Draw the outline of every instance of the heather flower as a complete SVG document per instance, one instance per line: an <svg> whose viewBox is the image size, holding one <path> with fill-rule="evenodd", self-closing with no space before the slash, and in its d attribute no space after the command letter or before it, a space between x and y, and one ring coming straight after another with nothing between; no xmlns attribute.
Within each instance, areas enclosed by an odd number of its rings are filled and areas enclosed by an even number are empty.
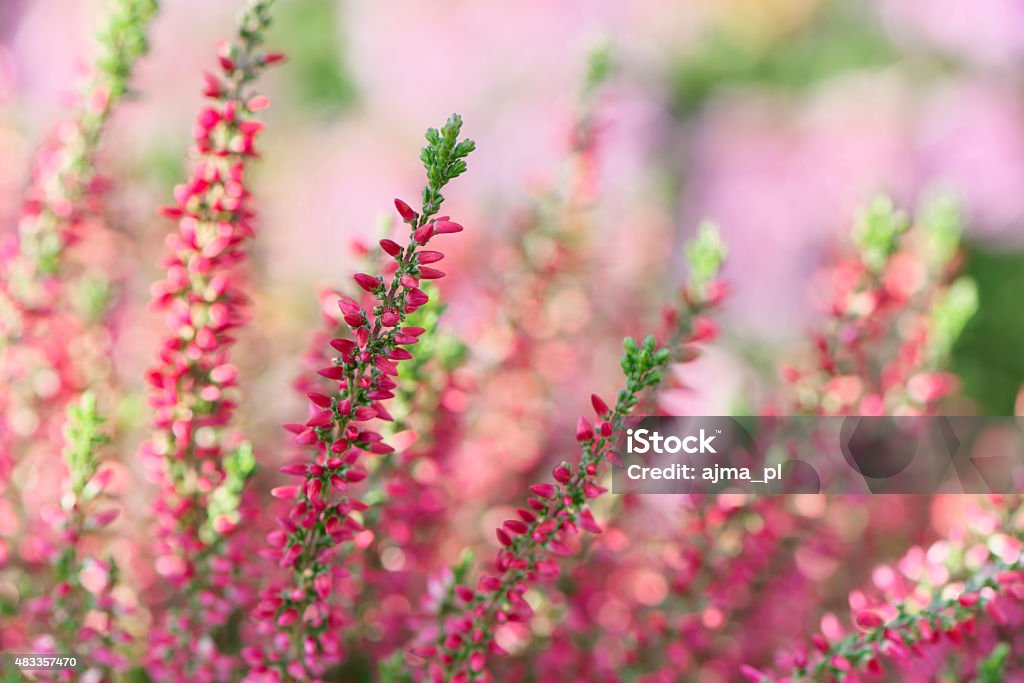
<svg viewBox="0 0 1024 683"><path fill-rule="evenodd" d="M1021 513L1020 500L1004 500L998 507L973 513L973 533L937 542L928 552L915 546L892 567L877 567L872 575L881 600L856 590L849 595L855 629L850 634L814 634L811 646L789 656L790 671L781 679L763 673L760 680L818 680L829 674L839 680L855 680L856 671L879 677L890 666L910 672L917 662L925 664L936 651L954 650L963 658L984 660L993 646L969 647L967 640L980 640L980 622L991 622L996 628L1018 627L1024 613L1024 547L1017 528Z"/></svg>
<svg viewBox="0 0 1024 683"><path fill-rule="evenodd" d="M441 603L446 609L438 613L439 629L411 651L413 656L425 662L426 678L433 681L463 681L486 680L488 657L507 653L495 638L495 629L505 623L528 623L535 609L524 595L538 583L556 578L561 572L558 558L573 555L578 550L580 530L599 535L603 530L591 511L591 501L607 491L600 483L600 472L606 462L615 462L616 456L612 448L626 418L640 402L642 392L661 383L663 369L671 362L674 348L680 345L700 343L695 336L701 315L718 302L707 299L707 293L721 291L716 275L726 253L714 229L708 224L686 251L692 265L690 278L683 290L684 307L681 313L667 316L675 327L667 346L659 346L653 335L640 342L627 337L621 362L626 384L611 407L599 396L592 396L593 420L579 416L574 434L582 452L576 466L564 461L552 470L553 482L541 482L528 487L531 494L526 505L517 510L517 517L506 520L494 532L500 547L491 572L480 576L475 587L457 584L450 589L457 600ZM693 358L692 352L680 357Z"/></svg>
<svg viewBox="0 0 1024 683"><path fill-rule="evenodd" d="M915 224L885 199L878 199L859 214L853 233L855 252L835 263L825 276L828 294L826 326L813 337L816 358L814 368L786 367L782 376L792 387L798 411L828 414L917 414L933 412L941 399L955 390L955 378L941 369L952 346L977 306L973 283L963 278L953 281L961 225L956 205L941 197L924 206Z"/></svg>
<svg viewBox="0 0 1024 683"><path fill-rule="evenodd" d="M122 649L131 639L121 619L128 610L115 595L120 570L113 557L101 558L89 556L84 549L86 537L99 534L119 516L119 508L111 506L106 490L110 482L112 470L100 466L99 452L108 441L103 431L104 419L99 415L95 394L84 393L78 404L69 407L65 431L67 444L63 452L68 474L59 508L44 513L60 543L51 559L53 582L50 594L37 600L46 603L50 632L35 639L33 645L42 651L65 653L86 650L96 655L89 667L105 676L110 676L112 671L125 669L128 664ZM35 609L43 609L43 605L37 602Z"/></svg>
<svg viewBox="0 0 1024 683"><path fill-rule="evenodd" d="M351 495L349 486L365 479L368 473L361 460L395 450L370 423L375 420L393 420L383 403L395 396L399 364L414 357L407 347L417 344L425 329L404 324L408 316L430 301L419 280L436 278L442 271L421 265L422 248L438 236L462 231L462 226L438 214L444 198L440 190L466 170L465 158L475 149L472 140L459 140L462 118L453 114L441 129L428 129L421 156L427 176L419 213L397 198L394 207L408 226L408 243L396 250L386 242L381 248L395 259L395 269L388 268L385 275L356 274L353 279L374 301L368 308L351 297L341 296L338 303L352 338L335 338L329 344L340 354L317 374L336 383L329 394L310 394L312 417L303 425L290 426L297 442L315 452L315 460L286 467L284 473L299 478L299 483L276 487L270 495L291 502L291 509L278 522L280 528L268 535L268 542L277 551L280 565L291 573L286 584L275 583L263 591L254 615L274 645L265 658L258 647L247 651L252 680L299 679L320 674L326 664L340 657L338 640L325 635L345 626L346 617L332 609L331 596L349 571L334 562L344 544L357 541L364 528L358 517L369 506Z"/></svg>
<svg viewBox="0 0 1024 683"><path fill-rule="evenodd" d="M46 458L59 453L60 424L65 408L91 380L96 366L103 366L93 357L78 358L71 349L75 340L90 343L103 336L92 328L102 316L78 303L84 293L105 288L82 277L68 283L68 247L87 238L100 213L101 180L97 168L97 159L108 121L127 91L135 64L147 52L147 28L157 9L155 0L114 0L97 37L96 54L77 91L70 111L35 155L13 242L0 247L0 467L0 491L6 487L15 460L31 454Z"/></svg>
<svg viewBox="0 0 1024 683"><path fill-rule="evenodd" d="M218 46L219 73L206 76L204 94L209 101L196 117L191 178L175 188L175 204L161 211L178 222L178 231L167 240L168 254L161 262L167 276L153 287L153 306L164 313L169 333L162 342L157 365L147 373L156 434L142 446L142 456L159 484L160 495L154 507L157 517L157 571L176 589L184 589L183 604L172 603L167 625L153 633L148 665L153 676L189 675L211 680L227 665L216 653L184 662L178 655L184 647L210 652L208 630L227 621L240 596L224 589L234 573L218 557L231 558L231 550L221 542L239 525L242 488L255 467L250 447L230 432L237 401L237 369L231 358L235 330L248 320L242 268L254 233L254 214L247 185L249 164L256 156L255 140L263 126L255 114L269 105L266 98L251 91L252 84L265 68L280 60L280 55L263 51L263 40L270 23L271 0L253 0L241 14L238 38Z"/></svg>

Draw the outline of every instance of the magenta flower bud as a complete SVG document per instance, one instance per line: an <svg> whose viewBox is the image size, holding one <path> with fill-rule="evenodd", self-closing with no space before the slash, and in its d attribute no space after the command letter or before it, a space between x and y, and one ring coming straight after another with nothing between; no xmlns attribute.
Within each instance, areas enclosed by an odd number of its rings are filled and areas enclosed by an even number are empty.
<svg viewBox="0 0 1024 683"><path fill-rule="evenodd" d="M431 264L442 260L446 256L439 251L423 250L418 252L417 257L419 264Z"/></svg>
<svg viewBox="0 0 1024 683"><path fill-rule="evenodd" d="M549 499L555 496L557 490L555 486L549 483L538 483L540 484L535 484L529 487L529 490L535 495L541 498Z"/></svg>
<svg viewBox="0 0 1024 683"><path fill-rule="evenodd" d="M457 233L463 231L463 226L454 222L446 220L437 220L432 224L436 234L444 234Z"/></svg>
<svg viewBox="0 0 1024 683"><path fill-rule="evenodd" d="M210 375L211 379L215 382L222 385L233 383L237 376L238 372L237 368L233 365L229 364L223 364L215 367L211 370Z"/></svg>
<svg viewBox="0 0 1024 683"><path fill-rule="evenodd" d="M510 519L504 521L503 525L511 533L519 535L526 533L528 530L528 526L523 522L519 520Z"/></svg>
<svg viewBox="0 0 1024 683"><path fill-rule="evenodd" d="M433 224L427 224L414 231L413 236L413 240L418 244L423 245L427 243L434 234L434 229Z"/></svg>
<svg viewBox="0 0 1024 683"><path fill-rule="evenodd" d="M462 585L456 585L454 588L456 595L464 602L471 602L475 597L475 592L467 587Z"/></svg>
<svg viewBox="0 0 1024 683"><path fill-rule="evenodd" d="M598 417L602 417L606 415L610 412L608 405L596 394L591 394L591 402L595 412Z"/></svg>
<svg viewBox="0 0 1024 683"><path fill-rule="evenodd" d="M309 427L320 428L325 428L333 424L334 417L332 411L326 409L319 412L308 420L305 424Z"/></svg>
<svg viewBox="0 0 1024 683"><path fill-rule="evenodd" d="M382 313L380 317L381 324L385 327L393 327L401 322L400 314L393 308L389 308Z"/></svg>
<svg viewBox="0 0 1024 683"><path fill-rule="evenodd" d="M407 300L411 305L419 307L429 302L429 296L422 291L416 288L412 288L407 295Z"/></svg>
<svg viewBox="0 0 1024 683"><path fill-rule="evenodd" d="M376 291L382 284L380 278L363 273L358 273L352 277L358 285L367 292L372 293Z"/></svg>
<svg viewBox="0 0 1024 683"><path fill-rule="evenodd" d="M417 217L417 213L406 203L402 199L394 198L394 204L403 221L407 223L413 222Z"/></svg>
<svg viewBox="0 0 1024 683"><path fill-rule="evenodd" d="M592 440L594 435L590 424L586 419L586 418L581 416L578 420L576 431L576 439L580 442L587 442Z"/></svg>
<svg viewBox="0 0 1024 683"><path fill-rule="evenodd" d="M308 428L295 437L295 442L300 445L311 445L318 442L318 438L316 433L313 428Z"/></svg>
<svg viewBox="0 0 1024 683"><path fill-rule="evenodd" d="M317 374L328 379L337 380L342 380L345 376L345 372L343 367L339 366L331 366L329 367L323 368L317 371Z"/></svg>
<svg viewBox="0 0 1024 683"><path fill-rule="evenodd" d="M277 625L283 628L289 626L299 619L299 612L293 608L289 608L281 613L277 620Z"/></svg>
<svg viewBox="0 0 1024 683"><path fill-rule="evenodd" d="M762 683L771 678L761 671L749 665L742 665L739 669L740 674L748 681L751 683Z"/></svg>
<svg viewBox="0 0 1024 683"><path fill-rule="evenodd" d="M884 624L881 617L878 612L865 609L857 613L856 622L861 629L876 629Z"/></svg>
<svg viewBox="0 0 1024 683"><path fill-rule="evenodd" d="M351 313L357 313L361 312L361 308L357 302L350 297L342 295L337 302L340 310L342 314Z"/></svg>
<svg viewBox="0 0 1024 683"><path fill-rule="evenodd" d="M521 519L527 523L533 523L537 518L535 514L531 511L523 508L518 508L517 513Z"/></svg>
<svg viewBox="0 0 1024 683"><path fill-rule="evenodd" d="M298 490L298 487L293 485L287 486L280 486L271 489L271 496L281 499L290 499L294 498Z"/></svg>
<svg viewBox="0 0 1024 683"><path fill-rule="evenodd" d="M306 465L302 464L292 464L280 468L280 472L288 475L299 476L305 476L306 472Z"/></svg>
<svg viewBox="0 0 1024 683"><path fill-rule="evenodd" d="M313 392L311 392L306 394L311 402L318 407L322 408L326 408L330 407L332 403L332 399L328 396Z"/></svg>
<svg viewBox="0 0 1024 683"><path fill-rule="evenodd" d="M580 514L578 518L578 522L583 529L595 534L603 534L603 529L597 523L589 509L584 509Z"/></svg>
<svg viewBox="0 0 1024 683"><path fill-rule="evenodd" d="M357 469L350 469L346 474L346 478L349 483L355 483L363 480L369 475L365 470Z"/></svg>
<svg viewBox="0 0 1024 683"><path fill-rule="evenodd" d="M302 553L302 546L297 543L289 547L283 556L280 562L282 567L290 567L294 565Z"/></svg>
<svg viewBox="0 0 1024 683"><path fill-rule="evenodd" d="M387 355L390 359L400 361L412 359L412 354L408 351L402 348L397 347L390 350Z"/></svg>
<svg viewBox="0 0 1024 683"><path fill-rule="evenodd" d="M314 579L314 589L319 597L323 600L325 600L330 596L332 589L332 578L329 572L321 574Z"/></svg>
<svg viewBox="0 0 1024 683"><path fill-rule="evenodd" d="M437 269L425 266L419 266L419 272L420 278L426 280L438 279L442 278L446 275L444 272Z"/></svg>
<svg viewBox="0 0 1024 683"><path fill-rule="evenodd" d="M473 653L470 657L470 669L475 673L479 673L484 670L485 662L485 656L479 651Z"/></svg>
<svg viewBox="0 0 1024 683"><path fill-rule="evenodd" d="M693 322L693 329L687 341L693 343L711 341L718 337L718 326L709 318L702 316L697 316Z"/></svg>
<svg viewBox="0 0 1024 683"><path fill-rule="evenodd" d="M560 483L568 483L571 478L571 472L563 463L553 468L552 474L556 481Z"/></svg>
<svg viewBox="0 0 1024 683"><path fill-rule="evenodd" d="M500 589L502 585L501 580L496 577L488 575L482 575L478 582L478 590L485 592L493 592Z"/></svg>
<svg viewBox="0 0 1024 683"><path fill-rule="evenodd" d="M399 244L389 239L381 239L379 243L383 251L384 251L389 255L393 257L399 256L403 250Z"/></svg>
<svg viewBox="0 0 1024 683"><path fill-rule="evenodd" d="M979 601L980 597L978 593L963 593L958 598L958 603L965 608L970 608L975 606Z"/></svg>
<svg viewBox="0 0 1024 683"><path fill-rule="evenodd" d="M106 526L113 522L118 517L120 513L119 509L115 508L111 508L98 513L93 518L93 524L95 528L101 528Z"/></svg>

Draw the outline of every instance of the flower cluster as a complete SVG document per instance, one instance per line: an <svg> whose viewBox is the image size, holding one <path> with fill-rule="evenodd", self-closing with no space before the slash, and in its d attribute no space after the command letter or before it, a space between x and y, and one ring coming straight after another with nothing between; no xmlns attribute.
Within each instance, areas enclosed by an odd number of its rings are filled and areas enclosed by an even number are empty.
<svg viewBox="0 0 1024 683"><path fill-rule="evenodd" d="M220 44L194 125L188 173L161 214L174 222L149 299L166 326L126 325L142 308L118 271L96 265L125 260L112 243L149 253L151 236L127 202L115 237L101 213L99 159L103 135L143 52L156 0L111 0L106 30L71 113L35 160L14 238L0 250L0 651L77 655L83 670L29 673L33 680L129 680L270 683L337 680L406 683L748 681L1017 680L1024 665L1024 511L1020 497L707 494L682 496L605 495L622 434L632 417L679 411L690 385L716 404L731 382L699 382L728 363L727 378L751 381L731 398L754 412L761 407L740 392L775 391L775 368L736 335L705 354L707 343L719 340L726 248L715 226L706 223L681 250L667 249L670 211L598 197L630 165L604 121L650 115L621 105L606 47L593 53L568 127L564 176L506 208L500 195L483 216L499 227L444 244L462 226L441 213L448 185L463 174L474 147L457 114L426 134L423 196L414 206L397 199L374 248L356 246L357 272L347 286L321 294L323 325L312 333L299 389L302 417L286 425L287 446L264 437L289 411L276 380L296 369L273 349L295 337L274 326L294 313L290 306L265 307L251 265L258 248L252 169L265 148L262 116L270 101L255 84L283 55L265 50L275 0L244 0L236 38ZM944 407L974 409L950 371L951 351L989 286L959 276L961 219L954 203L942 198L924 204L912 221L883 198L869 205L852 224L852 241L823 271L817 288L825 309L809 358L782 369L787 397L760 411L820 415L935 414ZM977 456L1020 452L1020 431L1003 421L963 446ZM655 335L625 339L619 378L589 371L612 362L615 339L655 318ZM291 88L320 47L303 44L296 52ZM142 373L133 347L156 346L154 366ZM431 38L415 47L433 54L456 42ZM783 444L793 455L818 443L802 436ZM674 289L679 301L661 311L652 303ZM6 86L8 52L0 45L0 91ZM267 345L235 343L244 334L261 334ZM680 73L677 85L685 101L691 76ZM144 468L155 486L134 486ZM265 325L247 330L253 311ZM282 163L288 183L300 172ZM144 179L129 194L146 195Z"/></svg>
<svg viewBox="0 0 1024 683"><path fill-rule="evenodd" d="M789 672L777 677L750 666L742 667L743 676L754 683L814 680L856 681L860 676L881 677L889 667L923 676L933 673L936 652L950 651L960 654L966 678L977 674L995 643L1004 642L1024 624L1024 543L1019 530L1023 508L1020 500L1000 500L997 507L969 510L968 527L955 537L938 541L927 550L915 546L895 564L876 567L871 575L878 595L874 597L867 591L855 591L850 594L853 628L845 633L836 620L828 620L824 633L813 634L810 647L799 647L785 655ZM984 627L979 621L990 627L987 637L982 635Z"/></svg>
<svg viewBox="0 0 1024 683"><path fill-rule="evenodd" d="M156 0L114 0L97 37L96 54L76 93L71 110L35 155L29 185L25 191L16 232L0 246L0 491L8 484L17 456L31 453L56 465L65 406L74 401L99 368L106 367L101 334L95 331L97 319L101 319L107 284L83 277L70 267L69 246L86 238L101 219L101 180L96 163L106 125L127 91L136 62L147 52L147 28L156 11Z"/></svg>
<svg viewBox="0 0 1024 683"><path fill-rule="evenodd" d="M600 471L605 462L614 463L618 460L613 448L627 417L639 403L644 391L661 383L663 369L671 362L674 344L693 345L710 339L705 312L718 304L724 291L716 276L726 253L713 227L705 226L687 249L692 268L691 277L683 291L683 315L670 317L676 329L668 346L658 346L654 336L640 342L627 337L621 362L626 384L611 407L595 394L591 398L595 421L580 416L575 435L582 452L576 467L564 460L551 471L554 482L532 484L526 506L516 509L517 518L509 519L494 531L501 548L494 561L494 574L481 575L475 589L456 583L451 590L457 600L443 604L447 609L439 610L440 625L432 643L419 644L411 650L414 656L426 660L428 679L436 682L486 680L488 655L506 653L495 637L495 628L504 623L528 622L534 610L524 596L535 583L556 578L561 571L555 556L571 556L578 550L580 529L596 534L603 533L588 503L608 490L600 485ZM690 347L684 345L682 359L692 359L695 355Z"/></svg>
<svg viewBox="0 0 1024 683"><path fill-rule="evenodd" d="M128 663L122 648L132 640L121 621L128 609L115 594L119 573L118 565L112 556L100 559L87 553L87 536L98 534L117 518L120 511L105 500L114 472L108 467L100 468L99 450L109 441L102 431L104 420L99 414L95 394L84 393L78 404L69 407L65 431L67 442L64 453L68 476L59 508L43 512L59 540L50 562L54 574L51 596L37 598L31 609L48 615L50 632L34 639L32 646L42 652L67 653L86 646L92 654L91 675L111 676L114 670L126 670ZM70 672L64 672L62 680L71 680Z"/></svg>
<svg viewBox="0 0 1024 683"><path fill-rule="evenodd" d="M953 376L939 369L955 340L977 306L973 282L964 278L954 281L961 223L956 206L949 198L936 198L922 209L914 224L887 199L878 198L861 212L854 227L855 250L826 271L827 326L814 336L815 362L812 368L786 367L782 376L792 387L797 411L828 414L917 414L933 412L938 401L956 389Z"/></svg>
<svg viewBox="0 0 1024 683"><path fill-rule="evenodd" d="M367 471L361 461L366 454L385 454L394 450L368 422L393 419L382 402L395 397L398 364L414 357L407 347L418 343L424 328L404 325L407 317L429 302L429 297L420 287L420 281L439 279L446 274L433 265L445 257L442 252L423 248L437 236L463 231L461 225L437 214L444 199L441 190L466 170L465 158L474 150L473 140L459 140L462 118L453 114L441 129L429 129L421 156L427 177L419 213L397 198L394 205L409 232L406 245L383 238L379 247L394 260L383 275L355 274L355 283L373 298L369 308L344 295L337 302L353 338L335 338L329 343L339 354L331 365L317 372L336 384L331 394L310 393L311 416L304 424L290 426L297 442L316 452L315 462L296 463L281 469L287 475L301 477L302 483L275 487L272 496L293 502L286 515L277 520L280 527L268 536L268 543L279 550L279 564L291 572L288 582L265 589L254 612L267 631L285 635L283 652L270 651L269 662L263 662L264 652L255 648L246 655L254 663L253 677L302 679L322 672L324 663L338 658L339 640L324 636L343 624L328 602L336 583L349 573L332 562L343 544L356 541L363 527L356 516L368 506L348 493L350 486L366 478Z"/></svg>
<svg viewBox="0 0 1024 683"><path fill-rule="evenodd" d="M249 165L256 156L255 139L264 126L255 116L269 105L268 98L250 91L253 83L265 68L282 60L282 56L262 49L273 0L254 0L241 15L238 39L218 46L219 73L207 75L203 93L209 102L196 116L191 177L174 190L175 203L161 212L177 221L178 231L167 238L168 255L160 262L167 275L153 287L153 306L164 313L169 333L162 342L157 365L147 372L155 433L142 447L141 454L161 488L154 507L157 515L157 572L176 588L185 588L184 605L172 601L164 627L153 632L149 671L162 677L187 672L202 679L215 680L227 663L212 655L186 662L176 655L183 646L209 653L209 628L226 622L243 598L230 590L236 573L222 541L240 524L241 488L255 466L250 446L230 431L237 402L237 369L230 358L236 329L248 320L243 266L253 234L254 213L247 183Z"/></svg>

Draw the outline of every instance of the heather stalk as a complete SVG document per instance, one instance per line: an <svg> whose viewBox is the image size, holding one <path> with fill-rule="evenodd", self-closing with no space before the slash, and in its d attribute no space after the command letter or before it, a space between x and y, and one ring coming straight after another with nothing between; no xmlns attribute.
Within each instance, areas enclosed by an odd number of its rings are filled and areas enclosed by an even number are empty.
<svg viewBox="0 0 1024 683"><path fill-rule="evenodd" d="M237 401L237 369L231 359L235 330L249 320L243 270L254 231L248 176L251 162L258 157L254 141L263 127L256 114L268 106L268 99L251 91L253 83L266 68L282 60L282 55L263 50L264 36L270 25L273 0L251 0L241 14L236 39L218 45L219 72L206 76L203 94L209 100L196 117L190 179L174 189L175 205L162 209L162 214L177 221L179 230L167 239L168 253L161 262L167 275L153 286L153 306L164 313L169 333L163 340L157 363L147 374L155 433L142 447L141 455L161 486L157 504L157 570L172 586L184 589L183 604L171 604L165 632L156 628L147 665L152 675L209 675L225 666L224 662L180 659L181 648L210 650L209 632L227 621L241 596L230 588L237 570L219 556L226 552L226 540L241 522L242 489L256 466L250 447L231 430Z"/></svg>
<svg viewBox="0 0 1024 683"><path fill-rule="evenodd" d="M883 596L884 602L874 607L866 604L855 609L853 630L842 638L830 640L821 634L813 635L811 649L799 649L791 656L792 668L783 676L772 676L750 666L743 667L742 672L746 679L756 683L769 683L773 681L856 680L861 673L876 677L884 673L886 664L900 666L927 656L926 650L945 641L955 649L962 649L966 639L976 632L978 620L989 620L997 626L1009 625L1008 609L1009 603L1024 604L1024 543L1019 526L1022 509L1019 499L1015 504L1005 506L998 512L997 533L993 534L986 521L984 535L987 539L984 561L967 560L969 546L964 538L957 542L958 551L946 551L945 555L962 563L949 562L938 575L946 577L961 575L960 581L949 578L933 585L927 580L933 573L924 571L919 585L903 588L897 580L890 579L892 596ZM900 576L899 570L895 569L875 576ZM862 596L857 603L866 602Z"/></svg>
<svg viewBox="0 0 1024 683"><path fill-rule="evenodd" d="M18 248L14 259L5 265L8 296L31 311L48 306L49 281L59 278L64 249L79 238L79 228L94 209L97 176L95 158L107 123L116 107L129 90L129 82L136 63L148 51L147 28L158 7L156 0L111 0L106 20L97 36L97 51L89 71L78 90L73 110L69 117L58 125L54 141L48 144L38 153L32 178L18 226ZM11 329L5 337L15 336L19 330Z"/></svg>
<svg viewBox="0 0 1024 683"><path fill-rule="evenodd" d="M52 597L40 599L48 602L52 640L44 639L36 644L57 653L88 653L90 666L106 678L115 670L123 670L128 663L119 651L131 638L118 622L125 609L113 595L118 582L119 568L113 558L100 559L88 556L83 549L83 540L103 529L118 517L119 508L109 506L107 492L113 470L100 468L99 451L109 442L103 430L105 420L99 415L95 394L86 392L78 403L69 406L65 431L67 444L63 453L68 475L59 510L47 515L61 544L51 561L54 574Z"/></svg>
<svg viewBox="0 0 1024 683"><path fill-rule="evenodd" d="M934 412L937 403L955 389L955 377L942 370L952 345L978 305L973 282L963 277L954 281L961 228L956 203L940 197L923 206L914 222L883 198L877 199L858 214L853 231L854 252L838 260L827 273L827 320L822 330L814 335L815 357L814 368L786 367L782 373L793 389L796 411L829 414L917 414Z"/></svg>
<svg viewBox="0 0 1024 683"><path fill-rule="evenodd" d="M192 573L190 553L202 549L197 535L206 512L205 495L224 478L221 463L225 428L230 424L235 408L236 367L230 363L233 330L247 321L246 298L238 272L254 233L246 173L256 153L253 141L263 127L254 114L268 105L266 98L249 92L250 85L264 68L280 60L280 55L260 51L264 33L269 26L271 1L252 1L242 16L239 37L233 44L222 44L218 50L220 74L208 76L204 93L213 103L200 111L195 128L194 162L190 181L175 188L176 205L162 209L164 215L177 219L179 231L168 239L169 254L160 263L168 270L164 279L153 286L155 308L165 313L170 334L163 340L158 365L148 373L156 434L143 448L143 456L162 471L167 499L162 500L162 512L171 517L169 532L181 535L165 551L164 575L181 580Z"/></svg>
<svg viewBox="0 0 1024 683"><path fill-rule="evenodd" d="M16 461L32 455L36 447L42 455L59 454L59 431L53 423L63 418L63 406L76 398L83 385L81 377L92 364L68 352L69 339L87 338L95 321L77 307L75 298L96 288L85 282L67 283L66 247L83 238L85 225L99 213L100 179L97 172L97 158L108 120L129 89L129 82L136 63L147 52L147 28L157 9L156 0L111 0L105 20L97 35L96 52L69 111L35 155L13 242L0 250L0 488L6 496L17 498L18 486L7 486ZM39 375L56 379L39 390L32 380ZM57 405L56 414L43 406Z"/></svg>
<svg viewBox="0 0 1024 683"><path fill-rule="evenodd" d="M486 664L489 656L505 654L495 638L495 629L505 622L527 622L534 611L523 596L532 585L557 577L561 571L556 556L572 556L576 551L572 545L581 528L594 534L603 532L590 509L590 503L608 490L600 485L602 466L618 459L613 449L627 418L637 406L644 392L658 385L678 346L685 345L677 358L684 362L696 357L694 345L714 337L705 313L717 305L725 291L717 276L725 255L725 249L713 227L705 224L686 250L691 267L690 278L683 290L683 314L668 316L674 327L667 345L659 345L653 335L641 341L627 337L620 364L626 381L611 408L600 397L592 396L595 422L579 417L575 436L582 452L575 467L564 460L552 470L554 481L531 485L527 506L517 510L518 519L507 520L495 531L500 548L494 563L495 574L481 575L475 590L457 583L451 588L458 600L444 603L438 615L441 625L434 640L413 648L412 655L425 662L428 680L458 683L490 679Z"/></svg>
<svg viewBox="0 0 1024 683"><path fill-rule="evenodd" d="M421 281L442 278L444 273L431 265L442 259L443 253L423 248L434 236L462 231L462 226L438 214L444 199L441 190L466 170L465 159L476 147L472 140L459 140L462 118L453 114L441 129L428 129L421 157L427 177L419 213L400 200L394 201L397 211L408 228L408 243L404 246L390 239L381 240L381 249L395 260L385 275L356 274L353 280L375 300L369 309L346 295L337 302L354 338L336 338L329 343L340 355L317 374L336 383L330 394L310 393L313 418L293 428L298 442L316 453L314 461L284 467L284 473L302 478L302 484L276 487L271 494L292 503L291 511L279 520L280 528L267 538L279 554L281 566L291 571L288 583L265 590L254 614L264 630L275 634L273 652L249 649L253 679L278 676L297 679L319 674L326 664L339 656L337 638L325 636L331 629L344 626L349 617L333 613L329 600L335 584L349 573L334 562L342 547L364 529L358 518L368 505L350 495L349 486L366 478L368 472L360 461L367 454L385 454L394 450L368 422L392 419L382 402L395 397L399 364L414 357L405 347L418 343L424 329L404 324L408 316L427 303L430 297L419 287Z"/></svg>

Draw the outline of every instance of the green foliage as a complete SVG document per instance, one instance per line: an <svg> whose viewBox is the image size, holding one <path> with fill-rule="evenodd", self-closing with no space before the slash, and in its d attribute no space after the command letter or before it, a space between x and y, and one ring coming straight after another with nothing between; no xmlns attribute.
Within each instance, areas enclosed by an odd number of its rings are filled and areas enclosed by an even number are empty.
<svg viewBox="0 0 1024 683"><path fill-rule="evenodd" d="M1006 643L999 643L993 649L989 656L980 663L977 673L977 679L978 683L1002 683L1005 679L1005 669L1008 662L1010 651L1010 646Z"/></svg>
<svg viewBox="0 0 1024 683"><path fill-rule="evenodd" d="M98 413L96 396L88 391L83 393L78 403L69 405L67 412L67 422L63 431L67 442L63 455L68 468L71 484L71 489L76 499L80 498L88 482L94 475L98 466L97 450L110 441L101 431L106 420Z"/></svg>
<svg viewBox="0 0 1024 683"><path fill-rule="evenodd" d="M766 86L779 89L798 90L806 88L841 73L859 69L883 67L897 60L896 53L882 29L866 8L857 3L829 0L809 24L783 39L764 45L751 45L719 33L710 36L697 54L681 60L675 67L671 80L672 104L678 116L683 117L698 109L715 94L734 86Z"/></svg>
<svg viewBox="0 0 1024 683"><path fill-rule="evenodd" d="M968 322L978 310L978 297L977 286L971 278L961 276L950 286L935 303L931 312L931 320L932 336L929 342L929 354L933 363L945 362Z"/></svg>
<svg viewBox="0 0 1024 683"><path fill-rule="evenodd" d="M593 47L587 55L587 67L583 85L583 91L584 97L589 97L606 83L615 71L614 55L610 42L602 41Z"/></svg>
<svg viewBox="0 0 1024 683"><path fill-rule="evenodd" d="M654 336L648 336L639 342L630 336L624 339L623 346L624 352L619 363L626 378L626 387L619 392L616 408L616 413L627 414L638 402L638 396L645 388L656 386L661 380L660 369L669 362L671 354L668 348L658 348Z"/></svg>
<svg viewBox="0 0 1024 683"><path fill-rule="evenodd" d="M475 150L475 142L470 139L458 140L463 123L460 115L452 114L440 131L434 128L429 128L425 136L428 144L422 149L420 157L426 171L428 182L423 191L423 203L424 219L437 213L444 199L440 191L446 184L466 171L465 157Z"/></svg>
<svg viewBox="0 0 1024 683"><path fill-rule="evenodd" d="M710 222L704 222L699 228L696 237L686 243L684 247L689 270L688 285L692 290L698 293L703 293L708 284L717 278L720 269L728 254L728 250L720 235L717 226Z"/></svg>
<svg viewBox="0 0 1024 683"><path fill-rule="evenodd" d="M239 22L239 36L246 45L246 49L250 51L263 43L266 30L270 27L272 20L270 10L276 0L249 0L242 12Z"/></svg>
<svg viewBox="0 0 1024 683"><path fill-rule="evenodd" d="M900 237L910 228L910 222L905 213L896 210L891 200L887 197L882 196L876 198L868 205L859 211L852 232L852 237L865 265L874 272L879 273L897 248Z"/></svg>
<svg viewBox="0 0 1024 683"><path fill-rule="evenodd" d="M1019 350L1024 347L1024 317L1020 316L1021 303L1024 299L1024 252L995 253L980 246L967 245L964 274L976 284L978 306L976 314L966 323L961 335L953 347L951 369L961 378L963 394L976 401L983 414L1012 416L1015 397L1024 383L1024 355Z"/></svg>
<svg viewBox="0 0 1024 683"><path fill-rule="evenodd" d="M146 32L148 24L158 10L158 3L154 0L112 0L108 21L98 32L97 39L101 50L96 61L96 68L105 75L109 81L109 97L116 100L124 93L135 62L149 50Z"/></svg>
<svg viewBox="0 0 1024 683"><path fill-rule="evenodd" d="M928 197L917 210L917 222L925 228L926 241L925 252L928 262L944 266L952 260L960 246L963 229L963 218L959 202L952 195L939 194Z"/></svg>
<svg viewBox="0 0 1024 683"><path fill-rule="evenodd" d="M282 5L277 15L276 31L280 36L281 43L288 46L288 77L285 84L292 92L292 100L330 115L339 114L356 101L356 88L345 64L344 46L338 38L339 15L342 11L342 4L329 0L304 0Z"/></svg>

